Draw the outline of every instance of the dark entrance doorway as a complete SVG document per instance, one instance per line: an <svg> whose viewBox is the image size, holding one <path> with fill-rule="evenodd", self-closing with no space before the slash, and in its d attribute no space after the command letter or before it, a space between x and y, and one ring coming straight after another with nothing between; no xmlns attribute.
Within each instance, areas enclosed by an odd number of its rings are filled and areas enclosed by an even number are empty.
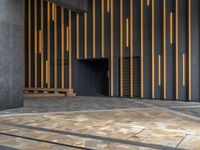
<svg viewBox="0 0 200 150"><path fill-rule="evenodd" d="M78 71L80 72L78 75L78 80L77 95L86 96L108 96L109 94L109 88L108 67L108 60L106 59L92 59L88 60L80 60L79 63L79 69L82 69Z"/></svg>

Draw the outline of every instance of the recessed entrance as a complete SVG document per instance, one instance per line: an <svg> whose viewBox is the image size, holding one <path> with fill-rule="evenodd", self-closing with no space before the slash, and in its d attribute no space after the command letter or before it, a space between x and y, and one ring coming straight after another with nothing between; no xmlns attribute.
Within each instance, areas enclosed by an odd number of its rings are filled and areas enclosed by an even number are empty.
<svg viewBox="0 0 200 150"><path fill-rule="evenodd" d="M76 89L77 91L77 95L88 96L108 96L109 92L109 87L108 68L108 60L106 59L98 59L92 60L80 60L79 63L79 68L80 68L79 72L81 72L77 75L78 77L78 84Z"/></svg>

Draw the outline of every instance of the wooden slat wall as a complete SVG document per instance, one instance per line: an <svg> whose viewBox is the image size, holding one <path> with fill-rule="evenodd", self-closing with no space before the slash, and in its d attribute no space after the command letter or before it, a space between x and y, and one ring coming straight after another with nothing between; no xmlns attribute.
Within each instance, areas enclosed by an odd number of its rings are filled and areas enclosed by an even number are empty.
<svg viewBox="0 0 200 150"><path fill-rule="evenodd" d="M187 4L187 9L184 7L180 7L180 0L171 1L165 0L158 3L154 0L141 0L137 1L131 0L120 0L116 1L112 0L89 0L89 11L79 14L69 11L59 7L52 3L41 0L32 1L27 1L28 16L27 23L27 36L28 40L27 45L27 72L26 70L27 87L44 88L67 88L72 89L73 85L72 79L74 74L72 74L74 57L79 60L83 59L99 59L104 58L109 59L109 64L110 96L124 96L124 76L123 72L124 68L123 62L125 57L130 57L129 65L130 97L134 97L134 64L133 57L140 57L140 98L159 98L168 99L168 90L170 91L172 87L167 83L168 77L168 51L174 49L173 60L175 63L175 69L173 75L175 82L173 86L175 94L169 97L179 100L182 94L180 81L184 78L184 86L188 92L187 99L192 100L192 34L191 29L192 27L191 0L183 1L185 7ZM184 37L187 42L187 47L183 46L183 42L179 38L180 34L179 30L181 26L180 19L180 12L183 8L187 15L185 20L187 28L187 35ZM145 92L147 79L151 92ZM116 68L113 66L118 66L119 70L119 74L114 74ZM148 9L151 13L151 17L146 17ZM61 29L61 37L59 42L58 38L60 27ZM150 65L145 64L147 58L151 61ZM158 32L163 33L161 38L157 36ZM151 55L146 55L148 46ZM117 77L119 85L115 83L115 75ZM115 59L119 60L119 64L115 65ZM119 91L115 92L115 86L118 86ZM186 49L181 51L180 47L184 47ZM156 18L160 12L160 18ZM75 25L71 22L75 19ZM149 73L150 78L146 79ZM61 17L61 22L57 20ZM147 32L151 35L147 37ZM74 56L72 51L76 51ZM61 58L61 64L59 62L59 58ZM158 6L162 8L157 10ZM58 55L61 51L61 57ZM171 4L170 9L167 7ZM74 43L72 39L76 39ZM116 47L120 48L117 51ZM60 70L59 65L62 65ZM146 69L151 70L146 72ZM161 90L158 90L158 85ZM152 68L146 68L147 66Z"/></svg>

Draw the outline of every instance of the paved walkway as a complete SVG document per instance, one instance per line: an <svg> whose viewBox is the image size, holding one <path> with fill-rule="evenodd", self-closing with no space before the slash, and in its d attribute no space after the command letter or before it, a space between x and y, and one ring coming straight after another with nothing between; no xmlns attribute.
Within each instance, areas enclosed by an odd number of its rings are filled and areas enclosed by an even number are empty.
<svg viewBox="0 0 200 150"><path fill-rule="evenodd" d="M76 97L72 98L62 98L58 99L54 98L38 98L36 99L26 98L25 107L23 108L4 111L0 111L0 149L43 149L63 150L70 149L109 149L113 150L162 149L200 149L200 103L194 103L171 101L137 100L114 98L113 99L101 97Z"/></svg>

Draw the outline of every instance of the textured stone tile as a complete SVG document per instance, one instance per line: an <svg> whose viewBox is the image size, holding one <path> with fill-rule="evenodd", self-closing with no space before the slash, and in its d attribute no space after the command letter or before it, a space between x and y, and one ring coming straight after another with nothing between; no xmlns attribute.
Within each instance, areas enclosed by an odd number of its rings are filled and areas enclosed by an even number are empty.
<svg viewBox="0 0 200 150"><path fill-rule="evenodd" d="M200 143L199 145L200 137L200 136L197 136L187 135L187 137L182 141L178 147L179 148L189 149L198 150L200 149Z"/></svg>
<svg viewBox="0 0 200 150"><path fill-rule="evenodd" d="M155 130L157 131L151 130L145 130L140 133L128 139L130 141L139 142L149 144L154 144L166 146L172 147L176 147L176 146L181 140L182 139L183 139L185 135L180 133L172 132L167 132L160 130Z"/></svg>

